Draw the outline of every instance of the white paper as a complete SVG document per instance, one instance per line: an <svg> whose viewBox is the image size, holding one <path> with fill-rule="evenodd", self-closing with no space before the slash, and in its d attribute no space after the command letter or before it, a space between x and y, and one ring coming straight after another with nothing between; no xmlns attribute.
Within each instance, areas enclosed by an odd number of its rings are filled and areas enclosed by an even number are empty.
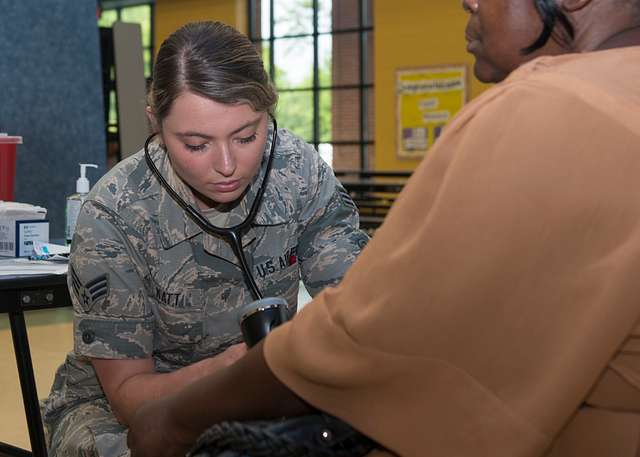
<svg viewBox="0 0 640 457"><path fill-rule="evenodd" d="M53 255L57 254L64 255L68 255L70 252L70 246L61 245L50 243L46 243L38 241L34 241L34 251L36 255Z"/></svg>
<svg viewBox="0 0 640 457"><path fill-rule="evenodd" d="M31 275L54 274L66 274L68 266L66 262L35 261L22 258L4 258L0 260L0 276L14 276Z"/></svg>

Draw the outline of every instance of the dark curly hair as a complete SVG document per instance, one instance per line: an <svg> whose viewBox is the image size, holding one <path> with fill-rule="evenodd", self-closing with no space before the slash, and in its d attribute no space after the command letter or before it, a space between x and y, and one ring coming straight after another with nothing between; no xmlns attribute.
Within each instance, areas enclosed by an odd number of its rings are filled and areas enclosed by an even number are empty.
<svg viewBox="0 0 640 457"><path fill-rule="evenodd" d="M568 18L560 9L554 0L533 0L536 8L543 22L543 30L540 35L533 44L521 50L523 55L529 54L543 47L548 41L552 37L562 43L568 44L573 40L575 32L573 26ZM562 32L554 31L556 24L560 24L563 30Z"/></svg>

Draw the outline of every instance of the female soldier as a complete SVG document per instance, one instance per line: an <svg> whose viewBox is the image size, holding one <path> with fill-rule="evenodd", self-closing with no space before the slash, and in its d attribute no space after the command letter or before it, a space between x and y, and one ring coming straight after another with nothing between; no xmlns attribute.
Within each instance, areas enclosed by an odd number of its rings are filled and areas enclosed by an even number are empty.
<svg viewBox="0 0 640 457"><path fill-rule="evenodd" d="M382 227L337 288L323 292L292 321L278 328L232 367L200 380L176 395L140 409L128 435L135 457L178 455L208 426L222 420L291 416L309 411L308 403L341 418L398 456L532 457L636 457L640 448L640 180L640 0L463 0L470 17L467 29L468 48L476 58L475 74L484 80L503 81L461 110L412 177Z"/></svg>
<svg viewBox="0 0 640 457"><path fill-rule="evenodd" d="M117 165L92 189L79 216L69 269L69 285L74 306L75 348L59 369L44 411L52 456L89 455L118 456L127 454L124 430L141 404L177 391L189 383L234 362L245 353L237 321L237 309L261 295L286 298L291 312L295 312L300 277L312 295L338 282L368 240L358 228L357 208L315 150L290 132L278 129L271 117L277 99L256 49L246 37L225 24L208 22L185 25L168 38L160 48L154 70L148 114L158 134L143 150ZM236 237L223 229L240 225L247 228Z"/></svg>

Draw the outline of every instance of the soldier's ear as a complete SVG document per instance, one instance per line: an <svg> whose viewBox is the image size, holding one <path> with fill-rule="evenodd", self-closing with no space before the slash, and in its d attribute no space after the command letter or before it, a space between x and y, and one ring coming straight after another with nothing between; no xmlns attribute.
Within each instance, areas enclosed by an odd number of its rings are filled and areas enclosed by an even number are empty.
<svg viewBox="0 0 640 457"><path fill-rule="evenodd" d="M147 106L145 110L151 129L152 132L158 132L160 131L159 127L160 127L154 112L150 106Z"/></svg>

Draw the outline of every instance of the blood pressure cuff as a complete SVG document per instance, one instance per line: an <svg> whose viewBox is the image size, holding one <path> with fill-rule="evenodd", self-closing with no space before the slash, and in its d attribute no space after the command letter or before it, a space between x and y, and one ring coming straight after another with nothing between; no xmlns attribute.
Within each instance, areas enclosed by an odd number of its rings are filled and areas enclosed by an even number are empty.
<svg viewBox="0 0 640 457"><path fill-rule="evenodd" d="M350 457L364 456L377 447L374 442L337 418L323 414L314 414L305 416L274 421L234 422L224 422L213 426L203 433L188 456L193 457Z"/></svg>

